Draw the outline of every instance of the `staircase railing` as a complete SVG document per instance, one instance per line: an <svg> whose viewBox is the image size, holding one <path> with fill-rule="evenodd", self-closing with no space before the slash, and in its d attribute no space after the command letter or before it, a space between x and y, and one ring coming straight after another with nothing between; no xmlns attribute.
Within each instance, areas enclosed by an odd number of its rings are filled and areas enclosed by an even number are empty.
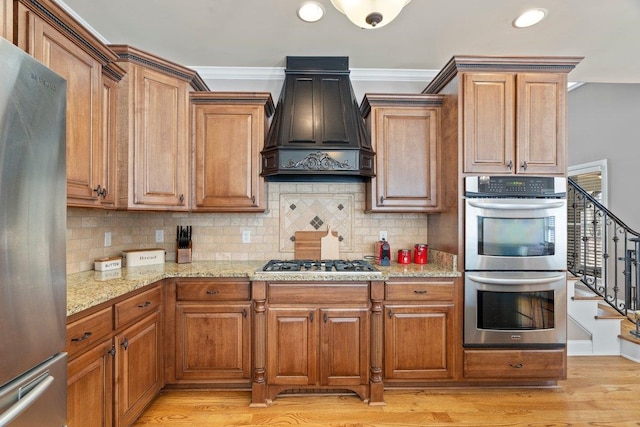
<svg viewBox="0 0 640 427"><path fill-rule="evenodd" d="M597 200L574 181L569 178L568 195L568 247L567 256L568 270L613 308L636 324L635 311L640 310L640 234L630 228Z"/></svg>

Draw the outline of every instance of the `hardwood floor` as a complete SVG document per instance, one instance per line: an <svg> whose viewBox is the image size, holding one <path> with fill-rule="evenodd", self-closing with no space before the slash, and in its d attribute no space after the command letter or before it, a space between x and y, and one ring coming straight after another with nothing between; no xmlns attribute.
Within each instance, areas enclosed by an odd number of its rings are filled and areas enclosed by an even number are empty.
<svg viewBox="0 0 640 427"><path fill-rule="evenodd" d="M431 389L424 391L401 391L389 390L385 392L386 407L370 407L354 395L278 396L268 408L249 408L250 392L185 391L175 390L163 391L139 419L134 426L261 426L294 425L311 427L320 426L395 426L617 426L640 426L640 365L621 357L575 357L568 357L568 380L559 382L558 387L538 388Z"/></svg>

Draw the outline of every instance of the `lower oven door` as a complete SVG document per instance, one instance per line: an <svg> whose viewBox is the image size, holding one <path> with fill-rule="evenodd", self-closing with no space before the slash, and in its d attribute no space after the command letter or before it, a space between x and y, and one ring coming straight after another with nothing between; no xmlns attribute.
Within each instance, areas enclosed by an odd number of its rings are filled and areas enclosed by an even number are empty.
<svg viewBox="0 0 640 427"><path fill-rule="evenodd" d="M465 272L464 344L468 347L477 346L564 346L566 342L567 306L566 273L562 272Z"/></svg>

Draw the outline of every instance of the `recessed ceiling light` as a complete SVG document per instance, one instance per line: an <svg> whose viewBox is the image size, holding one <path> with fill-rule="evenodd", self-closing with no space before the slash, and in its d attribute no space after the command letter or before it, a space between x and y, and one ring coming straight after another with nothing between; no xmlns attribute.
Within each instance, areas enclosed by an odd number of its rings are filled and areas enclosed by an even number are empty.
<svg viewBox="0 0 640 427"><path fill-rule="evenodd" d="M546 16L548 12L546 9L541 8L537 8L528 10L523 13L513 21L513 26L517 28L524 28L532 26L538 23L543 20Z"/></svg>
<svg viewBox="0 0 640 427"><path fill-rule="evenodd" d="M306 22L317 22L323 17L324 13L324 7L320 4L314 1L306 1L300 5L297 11L297 14L300 19Z"/></svg>

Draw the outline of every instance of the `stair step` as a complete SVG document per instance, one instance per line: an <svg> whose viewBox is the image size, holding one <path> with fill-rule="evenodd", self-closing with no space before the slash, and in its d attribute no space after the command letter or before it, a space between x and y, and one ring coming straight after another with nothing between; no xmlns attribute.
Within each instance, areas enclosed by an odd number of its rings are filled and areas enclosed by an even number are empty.
<svg viewBox="0 0 640 427"><path fill-rule="evenodd" d="M581 301L603 300L601 299L603 298L597 295L575 295L571 297L572 300Z"/></svg>
<svg viewBox="0 0 640 427"><path fill-rule="evenodd" d="M625 319L625 317L618 312L613 308L604 304L599 304L596 316L594 316L598 319Z"/></svg>

